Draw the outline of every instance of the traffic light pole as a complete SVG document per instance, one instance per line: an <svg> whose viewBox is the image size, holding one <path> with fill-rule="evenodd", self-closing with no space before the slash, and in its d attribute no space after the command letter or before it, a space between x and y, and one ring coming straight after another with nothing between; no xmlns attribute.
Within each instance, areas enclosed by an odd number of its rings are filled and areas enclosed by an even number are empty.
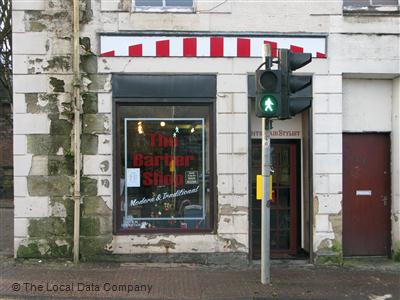
<svg viewBox="0 0 400 300"><path fill-rule="evenodd" d="M261 207L262 205L261 216L261 284L270 284L270 201L269 197L270 193L269 189L270 187L269 180L270 182L270 152L271 148L270 141L270 130L272 121L266 118L262 118L262 192L262 200Z"/></svg>
<svg viewBox="0 0 400 300"><path fill-rule="evenodd" d="M270 187L270 153L271 147L270 132L272 121L266 118L262 118L262 181L261 226L261 284L270 284L270 201L269 197L270 193L269 189ZM266 68L270 68L272 64L272 58L270 45L266 44L264 49L263 58L264 62L266 62Z"/></svg>

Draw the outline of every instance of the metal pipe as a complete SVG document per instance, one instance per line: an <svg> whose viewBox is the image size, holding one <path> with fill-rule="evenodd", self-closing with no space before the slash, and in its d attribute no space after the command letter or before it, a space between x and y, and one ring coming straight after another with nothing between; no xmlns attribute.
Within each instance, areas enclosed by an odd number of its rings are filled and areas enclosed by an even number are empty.
<svg viewBox="0 0 400 300"><path fill-rule="evenodd" d="M80 182L81 160L80 144L81 128L81 122L80 118L81 112L80 85L80 72L79 33L79 0L73 0L73 51L72 55L73 61L73 97L74 117L73 130L72 147L74 155L74 167L73 190L74 212L73 256L74 264L79 262L80 213Z"/></svg>

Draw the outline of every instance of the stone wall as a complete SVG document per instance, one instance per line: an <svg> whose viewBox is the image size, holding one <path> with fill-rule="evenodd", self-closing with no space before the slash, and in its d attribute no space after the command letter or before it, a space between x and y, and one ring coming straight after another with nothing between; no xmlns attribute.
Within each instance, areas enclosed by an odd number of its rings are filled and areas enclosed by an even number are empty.
<svg viewBox="0 0 400 300"><path fill-rule="evenodd" d="M19 257L66 257L71 255L72 215L71 194L72 190L73 156L71 149L71 131L72 127L71 110L72 73L71 44L71 1L13 1L13 47L14 79L14 197L15 207L14 219L15 229L15 255Z"/></svg>

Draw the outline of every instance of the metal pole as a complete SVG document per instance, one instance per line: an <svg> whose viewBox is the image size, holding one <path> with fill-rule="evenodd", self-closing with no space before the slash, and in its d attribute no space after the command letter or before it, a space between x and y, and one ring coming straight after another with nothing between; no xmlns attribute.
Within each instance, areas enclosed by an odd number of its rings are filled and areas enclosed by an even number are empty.
<svg viewBox="0 0 400 300"><path fill-rule="evenodd" d="M270 123L271 121L265 118L262 118L262 187L263 195L261 204L262 208L261 213L261 230L262 234L261 239L261 284L270 284L270 201L269 197L270 191L269 192L270 184L269 185L270 177Z"/></svg>
<svg viewBox="0 0 400 300"><path fill-rule="evenodd" d="M270 284L270 204L269 197L270 191L269 192L270 183L269 185L270 177L270 126L271 120L262 117L262 181L261 226L261 284ZM265 45L263 53L263 60L267 62L266 67L271 68L271 52L270 45Z"/></svg>
<svg viewBox="0 0 400 300"><path fill-rule="evenodd" d="M73 259L74 263L79 263L79 251L80 229L80 182L81 160L80 144L81 132L81 127L80 116L81 112L80 89L80 72L79 65L80 61L79 46L79 0L73 0L73 77L74 117L72 145L74 156L74 181L73 190L74 212L73 246Z"/></svg>

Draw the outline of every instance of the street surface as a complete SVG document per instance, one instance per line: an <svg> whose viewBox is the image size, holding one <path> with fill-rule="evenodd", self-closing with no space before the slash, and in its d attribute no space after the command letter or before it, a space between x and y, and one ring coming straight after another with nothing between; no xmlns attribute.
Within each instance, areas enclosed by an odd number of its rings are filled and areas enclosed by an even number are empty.
<svg viewBox="0 0 400 300"><path fill-rule="evenodd" d="M86 299L100 298L165 299L327 299L368 299L373 300L400 299L400 264L387 261L383 263L372 263L366 266L355 264L342 267L330 267L314 266L306 263L280 262L273 262L272 271L272 281L270 285L262 286L259 281L260 274L259 265L254 265L244 269L209 266L199 266L184 264L173 264L101 263L93 264L85 263L75 266L70 262L42 262L36 261L15 262L9 259L4 259L1 263L0 299L24 299L28 298L45 299Z"/></svg>

